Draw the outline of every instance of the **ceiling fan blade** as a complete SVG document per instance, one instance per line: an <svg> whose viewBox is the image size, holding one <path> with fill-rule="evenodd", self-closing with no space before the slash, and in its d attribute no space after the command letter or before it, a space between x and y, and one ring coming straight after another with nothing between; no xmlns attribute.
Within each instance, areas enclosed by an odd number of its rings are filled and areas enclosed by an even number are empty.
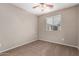
<svg viewBox="0 0 79 59"><path fill-rule="evenodd" d="M46 5L51 8L54 6L52 5Z"/></svg>
<svg viewBox="0 0 79 59"><path fill-rule="evenodd" d="M45 5L51 8L54 6L51 4L47 4Z"/></svg>
<svg viewBox="0 0 79 59"><path fill-rule="evenodd" d="M37 8L39 6L35 6L32 8Z"/></svg>

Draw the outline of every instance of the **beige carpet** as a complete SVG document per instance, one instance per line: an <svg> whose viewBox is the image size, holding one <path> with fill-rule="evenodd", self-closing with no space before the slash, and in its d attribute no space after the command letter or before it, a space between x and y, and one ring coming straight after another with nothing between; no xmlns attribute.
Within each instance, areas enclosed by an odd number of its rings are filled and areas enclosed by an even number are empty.
<svg viewBox="0 0 79 59"><path fill-rule="evenodd" d="M29 44L27 44L23 46L10 50L0 54L2 56L77 56L78 54L78 50L75 48L70 47L66 46L53 43L45 42L47 41L42 41L38 40L38 41L33 42Z"/></svg>

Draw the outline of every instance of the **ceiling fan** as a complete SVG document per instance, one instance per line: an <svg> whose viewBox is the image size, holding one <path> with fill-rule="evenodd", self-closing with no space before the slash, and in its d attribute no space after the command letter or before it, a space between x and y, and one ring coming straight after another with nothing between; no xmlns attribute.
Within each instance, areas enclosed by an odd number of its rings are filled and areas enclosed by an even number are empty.
<svg viewBox="0 0 79 59"><path fill-rule="evenodd" d="M49 8L53 8L53 4L41 3L37 3L39 4L34 4L33 8L35 9L36 8L40 8L42 12L43 11L45 10L43 9Z"/></svg>

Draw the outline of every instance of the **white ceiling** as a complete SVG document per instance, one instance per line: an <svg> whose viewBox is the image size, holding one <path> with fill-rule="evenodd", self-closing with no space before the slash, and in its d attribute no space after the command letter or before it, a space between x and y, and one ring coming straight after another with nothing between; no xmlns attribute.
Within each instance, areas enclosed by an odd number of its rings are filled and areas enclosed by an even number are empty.
<svg viewBox="0 0 79 59"><path fill-rule="evenodd" d="M40 15L50 12L58 10L65 8L71 7L75 5L77 5L77 3L53 3L54 7L50 9L46 9L43 11L42 12L39 8L33 9L32 6L33 8L33 3L16 3L12 4L27 11L31 13L36 15Z"/></svg>

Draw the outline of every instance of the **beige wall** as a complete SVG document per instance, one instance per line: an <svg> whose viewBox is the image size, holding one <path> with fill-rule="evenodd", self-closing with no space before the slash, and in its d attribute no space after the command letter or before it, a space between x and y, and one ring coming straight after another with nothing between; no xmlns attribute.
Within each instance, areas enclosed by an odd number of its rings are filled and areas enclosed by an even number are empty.
<svg viewBox="0 0 79 59"><path fill-rule="evenodd" d="M78 7L73 7L69 8L57 11L46 14L39 16L39 22L38 20L39 24L39 39L42 40L51 42L56 43L67 45L76 47L77 45L77 15L76 17L77 13L77 10L76 12L77 8ZM61 31L49 31L51 32L47 31L46 33L46 22L45 24L46 18L45 20L46 17L56 15L57 14L61 14L62 16L62 22ZM64 39L64 40L63 41L63 39Z"/></svg>
<svg viewBox="0 0 79 59"><path fill-rule="evenodd" d="M18 8L9 4L0 4L0 52L13 48L14 48L21 45L31 42L37 40L37 17L36 16L29 13L28 12Z"/></svg>
<svg viewBox="0 0 79 59"><path fill-rule="evenodd" d="M77 8L78 13L77 11L77 17L78 15L77 19L78 17L78 22L77 20L78 26L77 24L78 28L77 26L78 30L78 38L77 43L78 41L78 50L79 48L79 5Z"/></svg>

